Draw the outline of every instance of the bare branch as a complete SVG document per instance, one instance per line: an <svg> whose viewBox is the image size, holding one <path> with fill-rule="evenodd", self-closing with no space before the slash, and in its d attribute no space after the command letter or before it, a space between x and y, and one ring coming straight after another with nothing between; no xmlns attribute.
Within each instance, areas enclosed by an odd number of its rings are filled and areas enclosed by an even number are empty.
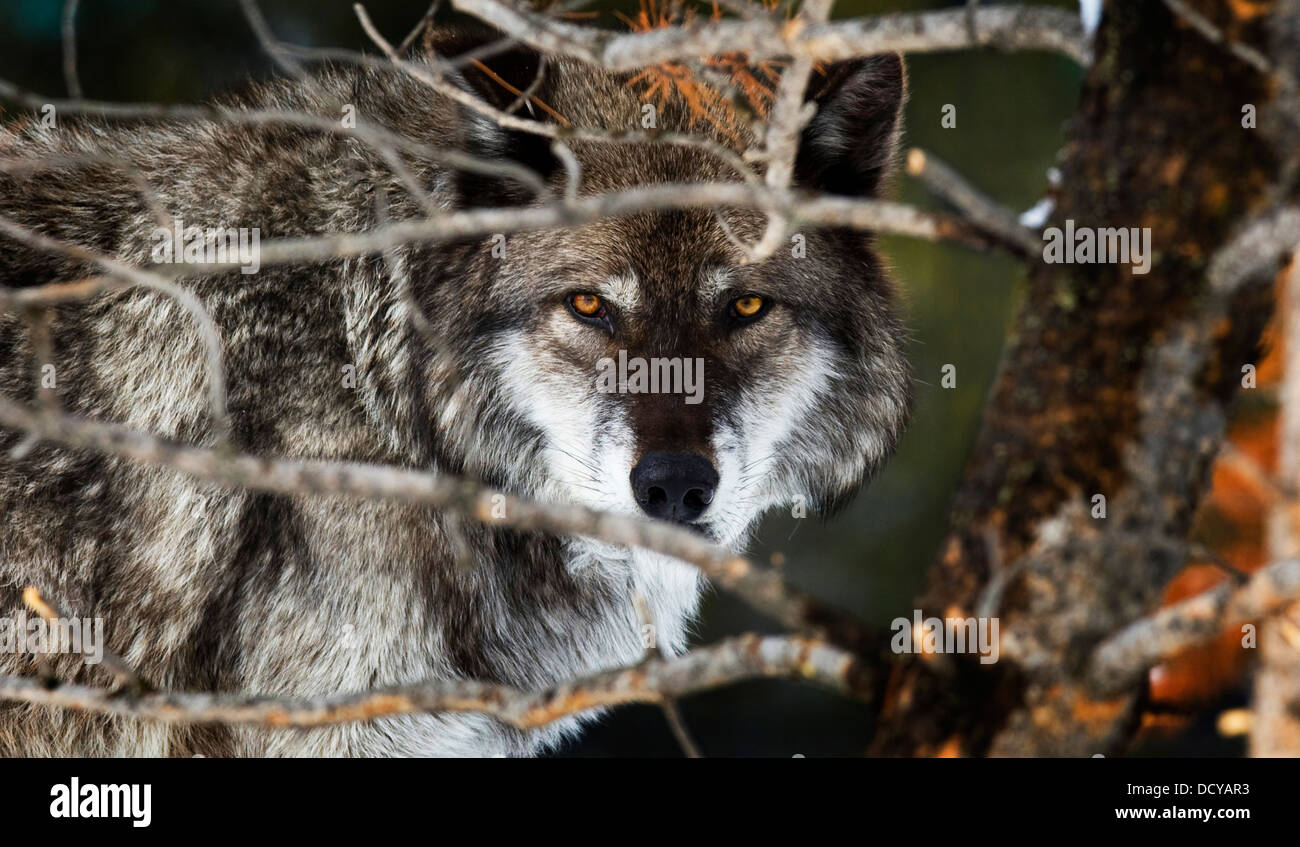
<svg viewBox="0 0 1300 847"><path fill-rule="evenodd" d="M298 80L304 88L328 103L330 98L290 52L284 49L271 30L255 0L239 0L245 16L264 50L282 71ZM420 204L427 214L437 213L438 205L424 185L410 170L392 144L385 140L375 144L375 150L412 197ZM332 108L341 111L344 105L342 98L334 97ZM545 193L544 187L539 189L540 181L534 177L532 184L537 193ZM360 116L356 116L356 125L367 123ZM371 129L367 124L362 131Z"/></svg>
<svg viewBox="0 0 1300 847"><path fill-rule="evenodd" d="M1178 17L1195 29L1210 42L1220 45L1234 56L1267 75L1274 72L1273 64L1259 51L1248 45L1230 40L1225 34L1208 19L1182 0L1163 0L1165 6Z"/></svg>
<svg viewBox="0 0 1300 847"><path fill-rule="evenodd" d="M799 631L833 634L834 640L852 646L872 643L872 633L850 616L788 587L779 575L708 541L698 534L671 524L600 512L574 505L531 502L458 477L362 463L271 459L183 445L115 424L89 421L68 415L41 415L0 396L0 425L21 430L66 446L91 449L148 466L169 469L219 485L297 495L324 495L420 504L453 509L483 523L587 537L622 546L639 547L672 556L697 567L719 586L733 591L758 610Z"/></svg>
<svg viewBox="0 0 1300 847"><path fill-rule="evenodd" d="M1285 560L1271 565L1259 571L1243 586L1236 589L1228 582L1134 623L1107 639L1093 653L1091 677L1101 691L1118 691L1130 685L1150 667L1216 635L1232 623L1254 621L1272 614L1300 597L1300 560Z"/></svg>
<svg viewBox="0 0 1300 847"><path fill-rule="evenodd" d="M137 697L116 696L112 691L76 685L49 686L42 680L0 675L0 701L21 702L173 723L251 724L274 728L313 727L406 714L441 712L474 712L487 714L520 729L533 729L591 709L630 703L655 703L746 679L780 678L806 681L859 699L871 696L870 678L849 654L815 640L800 637L747 635L695 650L673 660L652 659L634 667L601 672L536 693L475 681L439 680L360 693L309 698L242 696L181 692L152 693Z"/></svg>
<svg viewBox="0 0 1300 847"><path fill-rule="evenodd" d="M1041 256L1042 242L1034 233L1020 224L1014 213L974 187L953 168L921 148L911 148L907 158L907 172L919 179L933 192L954 205L974 226L1015 247L1029 257Z"/></svg>
<svg viewBox="0 0 1300 847"><path fill-rule="evenodd" d="M805 92L815 64L814 60L806 56L797 56L782 74L765 130L763 158L767 165L766 183L769 188L778 191L786 189L791 185L802 132L816 107L805 102ZM771 256L785 240L789 229L789 219L778 210L769 210L767 228L750 253L750 261L760 262ZM833 0L805 0L794 23L800 26L815 25L827 21Z"/></svg>
<svg viewBox="0 0 1300 847"><path fill-rule="evenodd" d="M676 699L671 696L664 696L659 703L671 731L687 758L702 758L700 751L687 728ZM652 641L659 646L657 651L653 645L647 648L645 657L648 662L658 655L667 661L673 658L662 643L658 641L653 615L643 594L638 590L633 596L633 603L643 627L649 627Z"/></svg>
<svg viewBox="0 0 1300 847"><path fill-rule="evenodd" d="M781 23L759 17L748 20L725 20L686 27L662 28L643 33L621 34L570 24L496 0L453 0L453 6L485 21L521 41L548 52L574 57L615 70L632 70L649 65L743 51L754 61L782 57L801 57L819 61L832 61L887 52L920 53L990 46L1008 50L1042 50L1060 53L1082 65L1090 63L1090 50L1077 15L1060 9L1038 6L1003 6L980 8L972 15L965 9L887 14L804 26L789 22Z"/></svg>
<svg viewBox="0 0 1300 847"><path fill-rule="evenodd" d="M241 8L260 45L282 71L310 85L309 77L292 55L281 49L278 42L261 12L255 0L239 0Z"/></svg>
<svg viewBox="0 0 1300 847"><path fill-rule="evenodd" d="M64 302L75 302L91 298L105 292L130 290L131 284L115 277L103 276L96 276L74 281L55 283L30 288L14 289L0 287L0 311L19 309L32 306L52 305Z"/></svg>
<svg viewBox="0 0 1300 847"><path fill-rule="evenodd" d="M1208 270L1208 278L1213 290L1226 293L1250 283L1268 283L1273 279L1300 242L1300 208L1284 207L1265 211L1241 228L1235 237L1214 254Z"/></svg>
<svg viewBox="0 0 1300 847"><path fill-rule="evenodd" d="M403 244L436 243L487 235L577 226L594 221L648 211L689 208L773 208L788 216L793 224L865 230L935 241L950 241L981 251L1004 246L967 222L953 216L926 212L900 203L833 196L798 199L789 193L773 193L762 187L732 182L728 183L654 184L542 206L479 209L441 214L431 218L400 221L362 233L345 233L261 241L259 256L262 267L378 253ZM187 276L236 270L238 262L201 262L156 266L152 272L167 276Z"/></svg>
<svg viewBox="0 0 1300 847"><path fill-rule="evenodd" d="M43 414L56 414L59 409L57 390L54 386L47 386L44 377L44 369L46 365L54 366L53 340L51 335L52 307L30 306L22 312L28 328L28 335L32 353L32 377L36 392L38 406Z"/></svg>

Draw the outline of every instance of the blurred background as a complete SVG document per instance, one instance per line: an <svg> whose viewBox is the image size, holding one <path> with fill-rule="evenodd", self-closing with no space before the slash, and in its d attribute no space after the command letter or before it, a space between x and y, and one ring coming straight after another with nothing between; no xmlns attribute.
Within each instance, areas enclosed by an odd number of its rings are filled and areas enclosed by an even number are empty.
<svg viewBox="0 0 1300 847"><path fill-rule="evenodd" d="M896 459L856 501L829 522L774 513L763 523L751 552L757 559L781 563L790 581L883 627L896 617L910 617L927 568L943 536L947 508L976 433L985 393L991 383L1022 282L1021 267L1007 258L911 240L886 237L880 247L898 285L911 335L908 351L916 376L916 415ZM1064 58L1043 53L962 52L908 57L910 99L906 110L903 147L921 146L950 163L982 190L1018 212L1034 205L1043 195L1077 99L1083 72ZM194 102L241 85L244 78L274 73L235 0L81 0L78 18L78 67L86 98L122 101ZM859 756L871 740L872 709L803 685L761 681L698 695L681 703L685 722L705 756ZM66 96L59 42L63 0L0 0L0 77L50 97ZM359 28L349 0L260 0L260 7L280 40L305 45L375 51ZM600 720L558 754L585 756L677 756L682 754L657 707L624 707ZM732 597L715 593L707 597L695 644L747 631L779 631ZM393 42L400 40L428 9L428 0L370 0L365 4L379 29ZM911 0L838 0L836 17L961 5ZM893 191L897 198L926 208L935 205L923 188L901 174ZM587 5L614 27L613 9L634 10L637 2L598 2ZM941 367L956 366L956 388L940 388ZM946 104L956 106L956 127L940 125ZM1078 8L1072 0L1049 5Z"/></svg>

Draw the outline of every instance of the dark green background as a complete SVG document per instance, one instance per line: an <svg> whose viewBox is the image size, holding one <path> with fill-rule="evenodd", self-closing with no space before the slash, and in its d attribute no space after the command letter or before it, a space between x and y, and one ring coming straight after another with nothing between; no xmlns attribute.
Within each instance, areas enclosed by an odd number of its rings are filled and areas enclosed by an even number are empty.
<svg viewBox="0 0 1300 847"><path fill-rule="evenodd" d="M908 349L917 380L916 417L897 457L873 486L830 523L773 514L763 525L753 554L763 559L780 550L791 581L880 623L909 614L944 529L946 510L970 447L1022 279L1021 269L1009 259L911 240L886 238L881 246L899 286L912 336ZM903 146L922 146L954 165L979 187L1017 211L1030 207L1042 195L1076 102L1082 73L1056 54L969 52L908 57L910 95ZM193 102L272 72L235 0L82 0L78 26L80 75L87 98L131 101ZM696 696L682 704L687 724L706 755L854 755L865 749L872 727L871 710L804 686L757 682ZM0 76L53 98L65 95L59 37L62 0L0 0ZM263 0L261 6L279 39L305 45L372 49L357 24L349 0ZM565 751L585 755L680 755L658 709L632 706L611 714ZM706 642L743 631L775 629L729 596L709 596L695 641ZM366 4L378 27L393 41L400 39L428 7L424 0L374 0ZM838 17L954 4L897 1L842 0L835 5ZM903 176L895 187L897 198L925 206L934 205L921 187ZM940 368L947 362L957 366L957 388L939 388ZM957 107L957 128L940 127L941 108L950 103Z"/></svg>

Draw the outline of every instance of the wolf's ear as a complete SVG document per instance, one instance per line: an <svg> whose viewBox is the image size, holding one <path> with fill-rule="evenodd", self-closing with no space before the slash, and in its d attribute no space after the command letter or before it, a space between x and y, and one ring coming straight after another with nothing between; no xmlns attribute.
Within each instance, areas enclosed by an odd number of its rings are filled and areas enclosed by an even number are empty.
<svg viewBox="0 0 1300 847"><path fill-rule="evenodd" d="M488 51L480 58L468 57L450 77L459 86L499 110L506 111L516 104L515 114L543 121L549 120L540 110L530 115L529 106L521 101L520 94L534 87L541 64L540 53L525 46L515 46L507 50ZM510 159L532 170L545 180L562 165L552 153L550 139L537 134L504 129L490 117L462 105L459 110L462 141L468 153L489 159ZM434 27L427 31L424 43L426 50L443 60L454 60L502 39L501 33L483 26ZM462 172L457 177L461 198L468 205L499 205L504 201L527 199L517 181ZM532 95L544 102L548 88L544 75L541 84L532 90Z"/></svg>
<svg viewBox="0 0 1300 847"><path fill-rule="evenodd" d="M796 181L806 187L835 194L862 196L874 194L891 165L896 150L902 106L906 97L905 73L901 57L897 54L884 54L863 59L854 59L835 63L821 76L815 75L809 87L809 99L816 104L817 112L804 131L795 171Z"/></svg>

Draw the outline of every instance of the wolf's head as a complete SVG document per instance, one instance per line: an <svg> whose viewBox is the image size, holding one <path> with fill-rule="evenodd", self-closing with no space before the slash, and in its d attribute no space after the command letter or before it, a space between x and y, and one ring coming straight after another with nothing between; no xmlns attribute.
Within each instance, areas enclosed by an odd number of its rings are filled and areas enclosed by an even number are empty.
<svg viewBox="0 0 1300 847"><path fill-rule="evenodd" d="M459 272L475 286L458 323L468 354L460 357L460 390L437 401L459 413L442 417L457 448L455 465L536 496L695 525L722 543L737 544L764 509L781 503L827 512L850 496L893 449L909 409L909 373L899 349L902 334L884 272L865 235L842 230L804 229L764 263L748 263L739 241L753 245L764 232L765 217L751 210L690 210L634 214L568 229L516 234L464 247ZM894 152L905 81L900 58L888 55L836 64L815 75L807 96L817 109L804 134L795 172L799 187L867 197L876 193ZM459 82L502 109L519 100L515 92L532 88L539 120L557 113L575 127L600 127L615 133L643 128L647 102L656 104L655 128L702 133L739 151L752 146L748 131L701 120L680 99L646 100L634 74L613 75L570 60L549 60L538 85L536 54L516 49L464 67ZM582 195L616 191L641 185L739 180L734 168L699 147L573 141L569 145L580 166ZM548 138L507 131L478 114L463 112L461 142L479 155L512 158L540 172L561 195L571 171L553 155ZM459 178L459 202L468 206L534 202L509 182L479 175ZM470 46L443 44L440 55L456 55ZM457 309L454 291L440 308Z"/></svg>

